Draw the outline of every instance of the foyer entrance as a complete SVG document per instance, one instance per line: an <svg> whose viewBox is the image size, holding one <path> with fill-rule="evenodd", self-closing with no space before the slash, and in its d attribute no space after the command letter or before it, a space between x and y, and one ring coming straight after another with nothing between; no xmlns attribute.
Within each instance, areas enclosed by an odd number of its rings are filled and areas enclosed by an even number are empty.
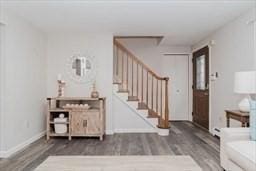
<svg viewBox="0 0 256 171"><path fill-rule="evenodd" d="M207 46L201 49L200 49L193 53L193 122L198 125L208 130L209 128L209 47Z"/></svg>

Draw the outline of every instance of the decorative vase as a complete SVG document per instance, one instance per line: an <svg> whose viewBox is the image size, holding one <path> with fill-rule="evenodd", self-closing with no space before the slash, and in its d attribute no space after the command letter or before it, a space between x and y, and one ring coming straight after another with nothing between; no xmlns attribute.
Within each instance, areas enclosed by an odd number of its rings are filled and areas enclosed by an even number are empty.
<svg viewBox="0 0 256 171"><path fill-rule="evenodd" d="M58 97L63 97L64 96L64 92L65 82L61 80L58 80Z"/></svg>
<svg viewBox="0 0 256 171"><path fill-rule="evenodd" d="M91 97L94 98L98 98L99 97L99 93L96 89L96 82L95 84L94 82L93 87L91 94Z"/></svg>

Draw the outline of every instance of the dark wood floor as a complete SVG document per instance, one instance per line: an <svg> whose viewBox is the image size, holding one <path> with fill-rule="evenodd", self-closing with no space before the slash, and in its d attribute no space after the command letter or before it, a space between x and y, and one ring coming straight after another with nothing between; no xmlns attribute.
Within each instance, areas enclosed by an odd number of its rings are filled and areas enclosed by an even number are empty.
<svg viewBox="0 0 256 171"><path fill-rule="evenodd" d="M12 171L23 170L27 171L32 170L45 160L49 155L190 155L201 167L205 171L216 171L221 170L219 163L219 140L208 133L195 126L189 122L171 122L170 136L166 137L161 137L153 133L144 134L146 133L122 134L118 134L106 136L104 141L102 142L97 139L74 139L71 141L64 139L51 139L47 144L44 138L37 141L21 152L8 159L0 159L0 171Z"/></svg>

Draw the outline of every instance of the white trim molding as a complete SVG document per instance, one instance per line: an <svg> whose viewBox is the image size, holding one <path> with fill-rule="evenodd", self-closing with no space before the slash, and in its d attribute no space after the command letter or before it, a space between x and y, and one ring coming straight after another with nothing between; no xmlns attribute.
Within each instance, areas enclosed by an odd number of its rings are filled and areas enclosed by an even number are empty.
<svg viewBox="0 0 256 171"><path fill-rule="evenodd" d="M112 130L106 130L105 133L107 135L113 135L114 133L114 131Z"/></svg>
<svg viewBox="0 0 256 171"><path fill-rule="evenodd" d="M25 148L31 144L32 143L36 141L44 136L45 136L46 132L44 131L34 136L27 140L22 143L18 144L17 146L13 147L10 149L6 151L0 151L0 158L7 158L13 155L19 151Z"/></svg>
<svg viewBox="0 0 256 171"><path fill-rule="evenodd" d="M157 131L153 128L151 129L115 129L114 133L157 133Z"/></svg>

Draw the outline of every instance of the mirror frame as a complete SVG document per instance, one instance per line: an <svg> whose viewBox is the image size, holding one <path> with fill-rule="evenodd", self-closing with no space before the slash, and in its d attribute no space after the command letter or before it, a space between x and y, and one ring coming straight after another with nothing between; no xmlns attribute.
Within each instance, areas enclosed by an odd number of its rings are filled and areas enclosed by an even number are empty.
<svg viewBox="0 0 256 171"><path fill-rule="evenodd" d="M77 54L79 55L74 55L69 58L68 61L67 66L67 70L68 74L71 79L72 80L77 83L84 84L89 84L94 82L95 81L97 72L96 67L95 57L94 56L86 55L81 55ZM84 57L89 61L91 65L91 69L86 75L81 77L74 72L73 65L74 60L75 60L79 57Z"/></svg>

